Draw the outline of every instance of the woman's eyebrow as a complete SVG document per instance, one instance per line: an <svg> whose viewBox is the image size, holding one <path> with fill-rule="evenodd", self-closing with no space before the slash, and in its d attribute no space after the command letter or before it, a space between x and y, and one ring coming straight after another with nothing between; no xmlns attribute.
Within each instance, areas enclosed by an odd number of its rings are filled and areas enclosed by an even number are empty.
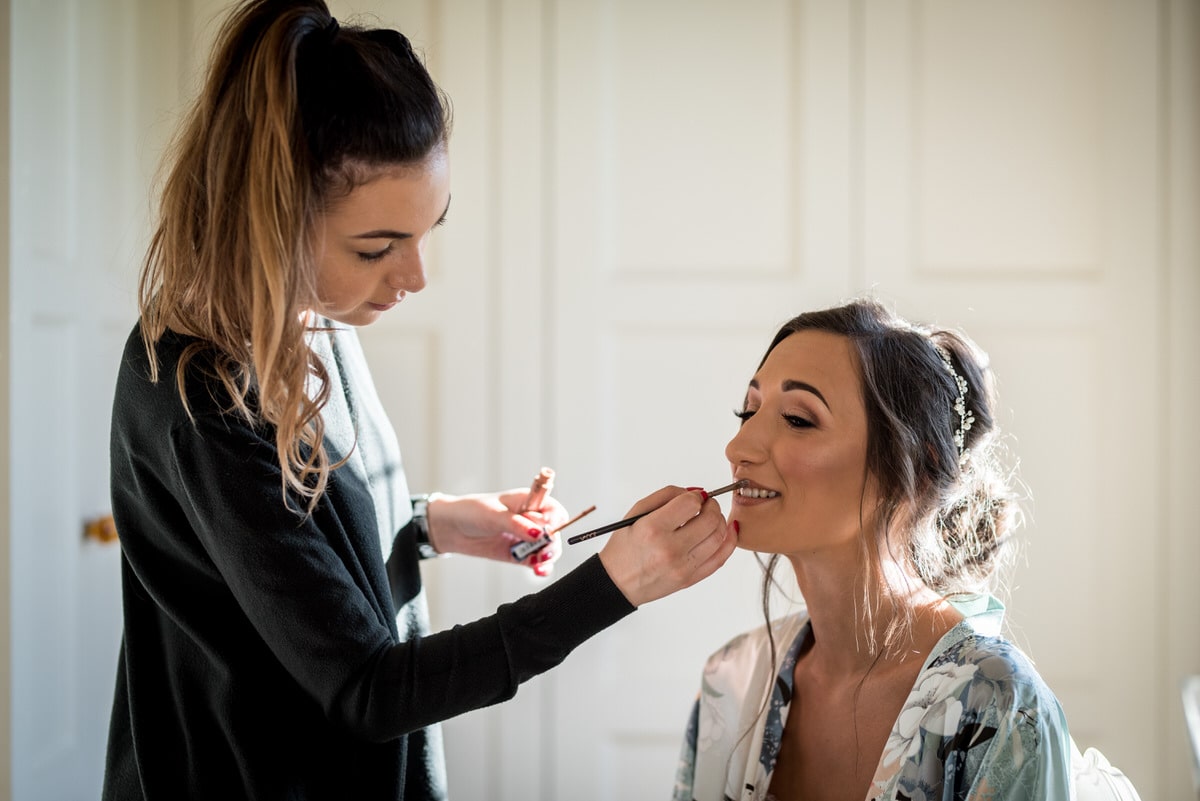
<svg viewBox="0 0 1200 801"><path fill-rule="evenodd" d="M832 410L827 401L819 390L809 383L793 379L786 379L780 383L783 392L798 391L807 391L819 398L826 407ZM748 386L752 389L760 389L760 382L756 379L751 379Z"/></svg>
<svg viewBox="0 0 1200 801"><path fill-rule="evenodd" d="M412 234L386 229L381 229L353 235L352 238L357 239L404 239L411 238Z"/></svg>
<svg viewBox="0 0 1200 801"><path fill-rule="evenodd" d="M809 383L793 379L785 379L781 384L781 388L783 392L799 391L806 391L816 396L828 409L832 410L828 402L820 391L815 387Z"/></svg>

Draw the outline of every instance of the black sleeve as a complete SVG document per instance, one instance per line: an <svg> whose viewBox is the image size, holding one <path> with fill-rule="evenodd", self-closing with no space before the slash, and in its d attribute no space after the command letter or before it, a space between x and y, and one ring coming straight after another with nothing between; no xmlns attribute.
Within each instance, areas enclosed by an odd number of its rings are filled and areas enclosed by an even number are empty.
<svg viewBox="0 0 1200 801"><path fill-rule="evenodd" d="M503 606L491 616L426 637L397 642L385 616L391 610L371 594L372 574L383 566L357 555L342 519L325 504L306 518L282 504L280 472L273 443L227 416L207 416L177 427L171 436L170 457L182 512L247 622L290 676L320 705L330 719L368 740L386 740L454 715L511 698L521 682L560 663L581 642L633 611L595 556L539 592Z"/></svg>

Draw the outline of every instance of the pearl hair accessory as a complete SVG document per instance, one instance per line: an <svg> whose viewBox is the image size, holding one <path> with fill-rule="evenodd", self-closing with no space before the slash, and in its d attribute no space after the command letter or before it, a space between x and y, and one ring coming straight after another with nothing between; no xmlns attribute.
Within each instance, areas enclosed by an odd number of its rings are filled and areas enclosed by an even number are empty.
<svg viewBox="0 0 1200 801"><path fill-rule="evenodd" d="M968 455L966 449L965 439L975 420L972 412L967 409L965 401L968 388L966 380L956 372L952 363L949 351L942 346L934 344L934 346L947 370L953 378L957 387L958 394L953 407L959 418L959 424L954 435L954 440L958 449L960 466L966 462Z"/></svg>

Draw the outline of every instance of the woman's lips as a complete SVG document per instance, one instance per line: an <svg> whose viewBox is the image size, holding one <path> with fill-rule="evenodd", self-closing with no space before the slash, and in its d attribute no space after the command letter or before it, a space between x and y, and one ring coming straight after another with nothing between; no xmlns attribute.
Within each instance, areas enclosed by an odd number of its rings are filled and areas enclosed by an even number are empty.
<svg viewBox="0 0 1200 801"><path fill-rule="evenodd" d="M740 488L734 492L734 503L740 505L755 505L779 498L780 492L757 486L751 485Z"/></svg>

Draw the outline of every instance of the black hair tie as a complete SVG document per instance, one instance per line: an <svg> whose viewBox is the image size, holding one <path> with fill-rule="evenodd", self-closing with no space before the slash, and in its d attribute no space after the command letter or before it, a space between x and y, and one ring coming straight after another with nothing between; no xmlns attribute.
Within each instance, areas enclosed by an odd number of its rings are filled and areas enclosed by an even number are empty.
<svg viewBox="0 0 1200 801"><path fill-rule="evenodd" d="M321 33L327 43L332 43L341 29L337 19L331 16L328 22L321 30Z"/></svg>

